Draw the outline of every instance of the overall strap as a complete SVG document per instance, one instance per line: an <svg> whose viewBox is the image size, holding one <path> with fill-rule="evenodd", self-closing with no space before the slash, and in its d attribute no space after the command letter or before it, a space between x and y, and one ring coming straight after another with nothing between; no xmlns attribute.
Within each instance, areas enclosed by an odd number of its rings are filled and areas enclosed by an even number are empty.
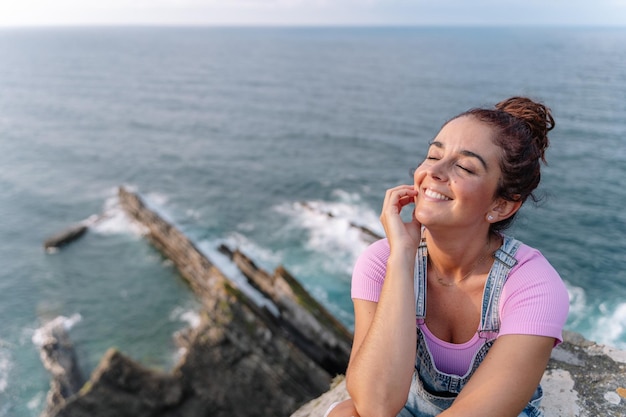
<svg viewBox="0 0 626 417"><path fill-rule="evenodd" d="M498 333L500 325L499 309L499 302L503 287L508 277L510 271L518 262L515 256L521 242L511 237L504 235L504 240L503 245L494 253L495 261L489 273L485 287L483 299L480 328L479 333L482 338L482 333Z"/></svg>
<svg viewBox="0 0 626 417"><path fill-rule="evenodd" d="M415 304L416 306L416 319L421 320L425 320L426 310L426 297L427 275L427 248L425 239L422 239L415 258L414 277Z"/></svg>

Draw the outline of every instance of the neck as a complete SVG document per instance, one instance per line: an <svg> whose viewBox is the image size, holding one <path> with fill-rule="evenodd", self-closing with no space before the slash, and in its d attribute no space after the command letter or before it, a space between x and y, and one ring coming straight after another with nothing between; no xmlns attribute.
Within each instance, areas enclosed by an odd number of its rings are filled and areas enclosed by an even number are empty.
<svg viewBox="0 0 626 417"><path fill-rule="evenodd" d="M439 282L446 286L463 281L474 273L479 273L488 262L489 255L493 253L497 247L499 239L488 232L481 234L465 234L461 236L443 236L437 233L433 233L427 230L425 236L427 242L429 262ZM476 236L484 236L479 238Z"/></svg>

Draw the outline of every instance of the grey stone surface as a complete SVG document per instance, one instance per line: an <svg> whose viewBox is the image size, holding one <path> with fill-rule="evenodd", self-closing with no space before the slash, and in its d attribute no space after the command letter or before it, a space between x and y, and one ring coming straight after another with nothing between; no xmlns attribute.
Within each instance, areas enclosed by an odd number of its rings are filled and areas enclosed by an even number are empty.
<svg viewBox="0 0 626 417"><path fill-rule="evenodd" d="M546 417L626 417L626 361L624 361L624 351L593 343L576 333L564 332L564 342L554 349L548 366L541 381L544 392L542 407ZM332 403L348 398L343 377L336 378L331 388L321 396L312 400L293 413L291 417L322 417Z"/></svg>

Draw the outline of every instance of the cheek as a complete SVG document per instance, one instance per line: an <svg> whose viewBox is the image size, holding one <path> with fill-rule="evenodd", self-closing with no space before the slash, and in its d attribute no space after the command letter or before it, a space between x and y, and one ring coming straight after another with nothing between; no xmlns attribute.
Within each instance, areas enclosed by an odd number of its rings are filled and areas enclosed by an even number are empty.
<svg viewBox="0 0 626 417"><path fill-rule="evenodd" d="M415 185L419 185L423 181L427 174L427 172L423 164L416 169L414 174L413 177Z"/></svg>

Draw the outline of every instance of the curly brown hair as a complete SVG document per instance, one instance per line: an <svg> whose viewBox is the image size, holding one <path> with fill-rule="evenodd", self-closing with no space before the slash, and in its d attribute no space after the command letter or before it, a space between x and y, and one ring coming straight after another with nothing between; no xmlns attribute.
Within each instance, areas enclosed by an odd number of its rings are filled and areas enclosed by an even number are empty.
<svg viewBox="0 0 626 417"><path fill-rule="evenodd" d="M540 165L542 161L546 163L545 152L549 144L547 133L556 126L549 107L525 97L511 97L495 105L494 109L477 108L471 109L455 117L470 116L490 125L494 130L494 141L502 150L503 155L500 165L502 173L496 196L509 201L518 201L525 202L528 197L537 203L538 199L534 192L539 184L541 176ZM491 225L491 231L500 231L509 227L514 220L515 215Z"/></svg>

